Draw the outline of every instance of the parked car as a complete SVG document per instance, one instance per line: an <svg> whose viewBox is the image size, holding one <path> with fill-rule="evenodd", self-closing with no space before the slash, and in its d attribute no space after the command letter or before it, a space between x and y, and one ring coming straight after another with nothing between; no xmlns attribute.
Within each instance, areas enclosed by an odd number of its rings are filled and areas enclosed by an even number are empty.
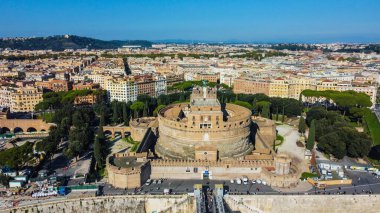
<svg viewBox="0 0 380 213"><path fill-rule="evenodd" d="M242 181L243 179L243 184L246 185L247 185L249 181L247 176L243 176Z"/></svg>
<svg viewBox="0 0 380 213"><path fill-rule="evenodd" d="M146 185L150 185L152 181L150 180L152 179L148 179L145 184Z"/></svg>
<svg viewBox="0 0 380 213"><path fill-rule="evenodd" d="M236 178L236 183L240 185L242 182L240 178Z"/></svg>

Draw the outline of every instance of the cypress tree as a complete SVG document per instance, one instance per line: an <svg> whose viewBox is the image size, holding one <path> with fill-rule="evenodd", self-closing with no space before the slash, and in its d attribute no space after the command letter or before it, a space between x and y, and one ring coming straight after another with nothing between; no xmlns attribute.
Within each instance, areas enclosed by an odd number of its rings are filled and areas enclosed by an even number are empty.
<svg viewBox="0 0 380 213"><path fill-rule="evenodd" d="M128 114L127 105L128 104L124 103L122 105L122 112L124 125L128 125L125 123L128 123Z"/></svg>
<svg viewBox="0 0 380 213"><path fill-rule="evenodd" d="M148 108L147 103L146 101L143 109L143 117L147 117L148 115Z"/></svg>
<svg viewBox="0 0 380 213"><path fill-rule="evenodd" d="M277 122L279 117L278 116L278 108L277 106L276 116L276 120Z"/></svg>
<svg viewBox="0 0 380 213"><path fill-rule="evenodd" d="M95 160L96 160L96 167L97 169L101 169L103 166L103 160L102 145L99 138L97 137L96 136L93 148Z"/></svg>
<svg viewBox="0 0 380 213"><path fill-rule="evenodd" d="M284 123L285 119L284 107L283 106L282 115L282 123Z"/></svg>
<svg viewBox="0 0 380 213"><path fill-rule="evenodd" d="M306 123L304 118L302 117L304 116L301 116L299 122L298 130L300 134L301 132L302 136L305 132L306 130Z"/></svg>
<svg viewBox="0 0 380 213"><path fill-rule="evenodd" d="M306 146L307 149L312 150L314 148L315 136L315 120L312 120L310 127L309 132L308 140Z"/></svg>
<svg viewBox="0 0 380 213"><path fill-rule="evenodd" d="M113 106L113 113L112 120L114 124L117 124L118 122L119 117L118 112L117 103L114 103Z"/></svg>
<svg viewBox="0 0 380 213"><path fill-rule="evenodd" d="M270 109L269 104L265 104L263 107L262 112L262 117L269 118L270 116Z"/></svg>

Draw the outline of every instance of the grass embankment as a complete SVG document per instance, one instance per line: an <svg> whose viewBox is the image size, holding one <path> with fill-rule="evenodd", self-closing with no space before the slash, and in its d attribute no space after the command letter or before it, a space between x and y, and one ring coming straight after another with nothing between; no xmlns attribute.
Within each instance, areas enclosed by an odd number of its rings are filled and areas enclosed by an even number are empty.
<svg viewBox="0 0 380 213"><path fill-rule="evenodd" d="M373 145L380 145L380 123L375 113L371 112L372 113L367 113L364 115L364 119L366 123L367 127L368 130L371 136L373 143Z"/></svg>
<svg viewBox="0 0 380 213"><path fill-rule="evenodd" d="M140 144L140 142L136 141L134 141L131 137L130 135L129 137L128 137L125 139L127 143L132 144L132 146L130 150L131 152L135 152L138 148Z"/></svg>
<svg viewBox="0 0 380 213"><path fill-rule="evenodd" d="M276 136L276 141L275 146L280 146L284 141L284 137L278 134Z"/></svg>

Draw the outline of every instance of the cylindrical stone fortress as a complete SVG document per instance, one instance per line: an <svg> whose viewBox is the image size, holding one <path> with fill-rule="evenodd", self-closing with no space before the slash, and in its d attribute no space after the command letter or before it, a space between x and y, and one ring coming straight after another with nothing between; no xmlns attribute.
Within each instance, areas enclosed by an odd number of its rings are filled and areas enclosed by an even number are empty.
<svg viewBox="0 0 380 213"><path fill-rule="evenodd" d="M216 89L204 87L195 87L192 93L190 103L183 103L170 105L160 110L158 114L159 130L159 139L155 148L158 155L164 158L171 159L194 159L195 147L204 146L212 146L217 148L220 158L242 156L251 152L253 148L250 138L251 134L251 111L243 107L232 104L220 104L216 97Z"/></svg>

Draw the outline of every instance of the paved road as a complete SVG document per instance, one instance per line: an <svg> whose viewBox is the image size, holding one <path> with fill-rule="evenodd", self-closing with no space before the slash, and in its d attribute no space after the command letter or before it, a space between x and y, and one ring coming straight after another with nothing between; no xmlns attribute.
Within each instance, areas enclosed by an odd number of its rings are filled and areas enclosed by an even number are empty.
<svg viewBox="0 0 380 213"><path fill-rule="evenodd" d="M322 189L313 188L309 190L305 191L282 192L273 190L271 187L260 184L254 184L250 183L246 185L242 184L232 184L228 181L220 181L212 180L208 181L204 180L165 180L160 184L155 184L145 185L138 189L130 189L126 190L113 188L108 183L100 183L103 195L114 195L137 194L158 194L162 195L165 188L170 188L173 194L185 194L192 193L194 184L203 184L213 190L216 184L225 184L226 193L232 194L269 195L308 195L315 194L319 195L344 194L348 195L367 194L380 194L380 179L377 178L370 173L354 171L347 171L349 177L353 179L353 184L351 185L332 186ZM64 197L56 197L36 199L28 199L23 202L23 204L28 204L51 201L62 199L65 199L71 196L70 194ZM0 209L8 205L0 202ZM11 204L12 202L7 203Z"/></svg>
<svg viewBox="0 0 380 213"><path fill-rule="evenodd" d="M377 178L370 173L364 172L348 171L348 176L353 179L353 185L340 185L327 187L325 190L312 188L306 191L303 190L290 192L286 192L276 191L270 187L259 184L254 184L250 183L246 185L242 184L232 184L228 181L222 181L212 180L208 181L202 180L164 180L162 184L156 184L144 185L139 189L136 190L132 189L127 190L121 189L116 189L107 184L104 184L103 192L106 195L139 194L163 194L164 188L170 188L174 194L184 194L193 192L193 188L194 184L201 184L209 186L213 190L216 184L224 184L226 191L231 194L259 194L263 195L268 194L312 194L316 193L323 194L335 194L339 193L352 194L363 194L367 193L380 194L380 179Z"/></svg>
<svg viewBox="0 0 380 213"><path fill-rule="evenodd" d="M215 184L224 184L228 192L232 193L247 194L247 193L252 194L256 193L261 194L274 194L279 192L274 191L271 187L260 184L254 184L250 183L246 185L242 184L232 184L228 181L222 181L212 180L208 181L204 180L165 180L160 184L156 184L144 185L136 191L133 189L123 190L125 189L116 189L107 184L104 184L103 193L106 195L115 195L136 193L139 194L163 194L164 189L167 188L171 189L173 194L184 194L193 192L193 188L195 184L201 184L209 186L210 189L214 189Z"/></svg>

